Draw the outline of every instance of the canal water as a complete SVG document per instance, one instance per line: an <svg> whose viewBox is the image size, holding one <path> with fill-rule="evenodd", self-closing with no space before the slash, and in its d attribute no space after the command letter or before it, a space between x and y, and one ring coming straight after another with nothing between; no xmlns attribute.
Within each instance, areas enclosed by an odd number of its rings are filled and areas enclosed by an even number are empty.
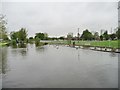
<svg viewBox="0 0 120 90"><path fill-rule="evenodd" d="M117 53L103 52L90 50L84 49L78 49L65 46L46 45L46 46L39 47L35 47L35 45L33 44L29 45L25 48L20 48L4 47L2 48L2 52L0 52L2 56L2 87L5 88L117 88L118 86L118 55Z"/></svg>

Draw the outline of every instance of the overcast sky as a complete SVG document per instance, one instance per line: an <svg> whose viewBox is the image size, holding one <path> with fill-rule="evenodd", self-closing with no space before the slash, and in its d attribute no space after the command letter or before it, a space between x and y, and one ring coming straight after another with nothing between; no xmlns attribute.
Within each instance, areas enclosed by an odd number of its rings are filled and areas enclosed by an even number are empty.
<svg viewBox="0 0 120 90"><path fill-rule="evenodd" d="M45 32L49 34L49 36L63 36L72 31L75 36L77 33L77 29L80 28L80 32L81 34L83 30L87 29L91 31L96 31L100 32L101 29L105 29L109 30L110 33L112 27L113 29L118 26L118 17L117 2L3 2L2 5L2 13L7 16L6 17L8 22L7 28L8 32L19 30L22 27L26 28L28 31L29 36L33 36L38 32Z"/></svg>

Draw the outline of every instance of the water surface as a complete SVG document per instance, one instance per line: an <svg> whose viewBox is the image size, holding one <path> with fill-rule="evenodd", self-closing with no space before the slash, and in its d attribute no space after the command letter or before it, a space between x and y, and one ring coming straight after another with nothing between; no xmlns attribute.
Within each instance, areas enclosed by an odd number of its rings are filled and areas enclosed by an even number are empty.
<svg viewBox="0 0 120 90"><path fill-rule="evenodd" d="M36 48L33 43L26 48L17 48L6 47L2 48L3 52L2 51L3 57L3 77L2 75L3 83L3 88L117 88L118 86L118 54L116 53L102 52L83 49L78 49L64 46L60 46L56 47L55 45L49 45L41 47Z"/></svg>

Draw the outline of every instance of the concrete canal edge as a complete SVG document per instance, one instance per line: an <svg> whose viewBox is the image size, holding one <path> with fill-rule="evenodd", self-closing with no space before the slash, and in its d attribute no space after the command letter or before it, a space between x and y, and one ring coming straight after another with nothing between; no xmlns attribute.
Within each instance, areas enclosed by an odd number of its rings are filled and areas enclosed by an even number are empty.
<svg viewBox="0 0 120 90"><path fill-rule="evenodd" d="M82 45L78 44L75 43L75 41L71 43L71 44L59 42L55 42L49 43L47 44L60 45L64 45L78 49L79 48L84 49L88 49L96 51L109 52L120 53L120 46L119 48L120 44L118 41L118 47L115 46L114 48L113 46L111 47L106 45L105 47L105 45L101 46L102 45L95 46L97 45L92 45L89 43L83 43Z"/></svg>
<svg viewBox="0 0 120 90"><path fill-rule="evenodd" d="M107 47L95 46L87 46L77 45L73 47L77 48L86 49L92 50L105 52L109 52L120 53L120 48L115 48Z"/></svg>
<svg viewBox="0 0 120 90"><path fill-rule="evenodd" d="M120 53L120 48L116 48L108 47L94 46L86 45L68 45L66 46L72 47L78 49L79 48L83 49L87 49L96 51L109 52Z"/></svg>

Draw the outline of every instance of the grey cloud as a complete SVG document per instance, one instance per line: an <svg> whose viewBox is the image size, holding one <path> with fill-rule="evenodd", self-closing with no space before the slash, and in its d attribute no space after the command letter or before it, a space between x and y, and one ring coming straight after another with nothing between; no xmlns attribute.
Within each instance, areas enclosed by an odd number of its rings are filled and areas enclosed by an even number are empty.
<svg viewBox="0 0 120 90"><path fill-rule="evenodd" d="M77 29L79 26L81 34L83 30L87 28L91 30L92 31L96 31L100 32L100 29L105 29L110 30L111 27L115 28L117 25L117 2L75 2L57 2L59 3L51 2L28 2L14 2L8 3L10 2L3 2L2 5L3 14L5 14L7 19L8 19L8 30L9 32L15 30L20 29L18 28L24 27L28 28L28 32L30 36L35 36L33 35L37 32L46 32L51 36L58 36L65 35L70 32L73 32L75 36L76 32L77 34Z"/></svg>

